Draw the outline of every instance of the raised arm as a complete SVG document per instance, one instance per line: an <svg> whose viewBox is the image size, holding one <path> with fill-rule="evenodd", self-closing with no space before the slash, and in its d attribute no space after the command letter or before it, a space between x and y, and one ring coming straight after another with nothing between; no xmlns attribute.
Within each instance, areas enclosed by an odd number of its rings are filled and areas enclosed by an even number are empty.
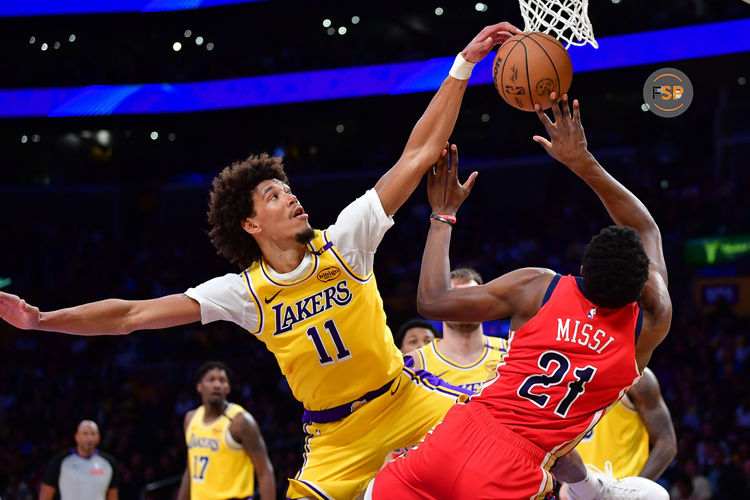
<svg viewBox="0 0 750 500"><path fill-rule="evenodd" d="M643 203L604 169L587 149L587 143L581 122L580 105L576 99L573 103L573 115L569 110L567 94L560 99L552 92L551 97L555 122L551 121L538 105L534 107L550 137L550 141L538 135L533 137L550 155L565 165L591 187L600 199L614 222L618 225L631 227L637 231L642 241L644 249L650 261L649 277L638 300L644 311L644 329L637 345L637 355L639 367L645 367L653 350L666 336L671 322L672 306L667 287L668 278L659 228Z"/></svg>
<svg viewBox="0 0 750 500"><path fill-rule="evenodd" d="M0 292L0 318L19 329L50 331L79 335L119 335L142 329L158 329L190 323L201 320L200 305L196 301L183 294L175 294L156 299L132 301L117 299L109 299L53 311L43 312L36 307L30 305L17 296Z"/></svg>
<svg viewBox="0 0 750 500"><path fill-rule="evenodd" d="M669 410L662 396L657 378L652 371L646 368L640 381L628 390L628 394L647 430L651 447L648 458L639 475L655 481L661 476L676 455L677 451L676 437Z"/></svg>
<svg viewBox="0 0 750 500"><path fill-rule="evenodd" d="M449 250L452 227L450 219L443 220L432 218L422 261L418 291L418 307L420 314L430 319L453 321L484 321L512 316L512 328L517 329L538 310L544 291L555 274L550 269L528 268L512 271L483 285L468 287L451 288ZM442 150L440 158L428 175L428 197L433 213L442 216L456 216L459 207L469 194L477 176L476 172L472 173L464 184L458 181L458 155L456 145L451 145L449 158L447 149Z"/></svg>
<svg viewBox="0 0 750 500"><path fill-rule="evenodd" d="M454 127L467 84L468 74L452 70L451 74L457 75L447 77L412 131L402 155L397 162L377 183L375 187L386 215L393 215L412 193L427 169L437 160ZM485 28L473 39L460 54L467 63L466 68L469 73L472 65L482 60L496 44L500 44L520 30L505 21Z"/></svg>
<svg viewBox="0 0 750 500"><path fill-rule="evenodd" d="M268 455L266 446L256 421L249 413L242 413L235 419L230 428L231 433L233 438L242 444L254 467L258 478L258 488L261 500L273 500L276 496L276 486L274 474L274 470Z"/></svg>

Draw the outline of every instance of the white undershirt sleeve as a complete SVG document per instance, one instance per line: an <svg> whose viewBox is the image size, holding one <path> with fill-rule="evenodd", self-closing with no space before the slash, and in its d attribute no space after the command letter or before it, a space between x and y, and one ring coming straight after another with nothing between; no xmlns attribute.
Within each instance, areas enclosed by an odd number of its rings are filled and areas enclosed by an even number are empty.
<svg viewBox="0 0 750 500"><path fill-rule="evenodd" d="M257 329L258 315L255 304L251 301L244 280L243 274L230 274L214 278L186 291L185 294L199 303L201 310L201 323L205 324L219 320L231 321L248 330L254 331Z"/></svg>
<svg viewBox="0 0 750 500"><path fill-rule="evenodd" d="M358 198L345 208L339 215L335 223L328 228L327 233L329 238L334 244L348 265L360 276L365 276L372 270L375 252L385 233L394 223L393 218L386 215L378 195L374 189L370 189L362 196Z"/></svg>

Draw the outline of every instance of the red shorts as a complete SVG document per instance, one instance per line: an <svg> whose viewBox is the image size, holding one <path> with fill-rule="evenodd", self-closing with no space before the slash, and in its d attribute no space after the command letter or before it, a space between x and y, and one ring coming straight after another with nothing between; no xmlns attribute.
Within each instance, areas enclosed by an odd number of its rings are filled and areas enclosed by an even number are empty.
<svg viewBox="0 0 750 500"><path fill-rule="evenodd" d="M536 445L505 427L479 402L453 406L444 419L424 440L417 448L391 462L375 476L371 497L376 500L397 498L401 500L434 499L494 499L498 500L543 499L553 487L553 479L548 470L552 463L551 456Z"/></svg>

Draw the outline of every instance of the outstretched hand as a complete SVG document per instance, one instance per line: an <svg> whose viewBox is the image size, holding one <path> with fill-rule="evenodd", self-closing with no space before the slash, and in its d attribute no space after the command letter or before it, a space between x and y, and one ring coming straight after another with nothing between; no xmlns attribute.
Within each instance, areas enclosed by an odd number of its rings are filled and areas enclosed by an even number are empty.
<svg viewBox="0 0 750 500"><path fill-rule="evenodd" d="M483 59L495 45L501 44L514 35L521 32L518 28L507 22L502 22L484 28L466 47L461 53L463 58L467 61L477 63Z"/></svg>
<svg viewBox="0 0 750 500"><path fill-rule="evenodd" d="M445 149L442 150L440 158L428 173L428 199L434 214L449 215L455 215L459 207L468 196L474 184L478 174L476 171L471 174L465 183L461 184L458 179L458 159L457 146L446 143ZM450 157L447 151L450 150Z"/></svg>
<svg viewBox="0 0 750 500"><path fill-rule="evenodd" d="M18 296L0 292L0 318L10 324L17 328L27 330L37 328L39 321L39 309L28 304Z"/></svg>
<svg viewBox="0 0 750 500"><path fill-rule="evenodd" d="M573 100L573 114L570 113L567 94L563 94L562 99L553 91L550 96L555 122L551 121L539 104L534 104L535 112L549 134L550 140L538 135L533 136L533 140L540 144L547 152L551 156L575 171L577 161L584 159L589 153L587 149L587 142L580 118L580 108L578 100Z"/></svg>

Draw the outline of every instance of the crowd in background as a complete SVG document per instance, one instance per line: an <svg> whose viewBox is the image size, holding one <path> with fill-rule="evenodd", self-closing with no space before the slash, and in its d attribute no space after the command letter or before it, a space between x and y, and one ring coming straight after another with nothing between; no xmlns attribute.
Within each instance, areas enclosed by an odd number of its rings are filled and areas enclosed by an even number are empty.
<svg viewBox="0 0 750 500"><path fill-rule="evenodd" d="M97 421L103 434L101 448L119 459L122 474L121 499L136 498L146 484L181 474L185 466L184 413L199 404L192 377L194 369L206 359L221 359L235 370L230 400L244 405L256 418L267 443L282 497L286 481L301 466L301 406L293 398L273 358L258 341L235 325L216 323L112 337L83 338L49 333L22 333L0 324L0 346L4 355L0 383L0 493L5 500L35 498L47 461L57 452L72 446L76 424L85 417ZM649 364L660 381L678 436L678 455L662 478L678 499L723 498L750 493L750 324L721 303L703 313L694 303L690 286L695 276L715 274L748 275L750 264L747 259L717 267L698 268L683 261L683 245L687 239L718 234L747 234L750 211L741 194L750 191L750 175L663 187L635 166L609 162L614 173L638 181L629 184L651 210L662 228L675 312L671 333ZM172 196L163 193L150 203L123 200L133 210L118 210L110 194L80 192L76 197L82 206L98 206L97 214L72 216L54 199L36 197L37 213L20 213L10 228L14 242L1 248L3 272L13 279L6 291L17 293L45 310L108 297L145 298L180 292L215 275L233 271L211 249L200 214L206 191L197 188L190 196L182 192L184 211L175 209ZM473 266L487 279L521 266L546 266L564 273L577 273L582 248L593 233L610 222L596 198L564 167L548 164L528 168L489 169L481 174L474 191L459 213L452 244L453 263ZM422 187L396 216L396 224L386 235L376 256L375 269L392 331L415 314L415 293L429 210ZM344 204L317 196L321 188L313 180L297 191L317 227L329 224ZM167 487L161 493L167 499L173 490ZM37 214L46 210L51 215L45 219ZM361 193L345 192L349 200Z"/></svg>

